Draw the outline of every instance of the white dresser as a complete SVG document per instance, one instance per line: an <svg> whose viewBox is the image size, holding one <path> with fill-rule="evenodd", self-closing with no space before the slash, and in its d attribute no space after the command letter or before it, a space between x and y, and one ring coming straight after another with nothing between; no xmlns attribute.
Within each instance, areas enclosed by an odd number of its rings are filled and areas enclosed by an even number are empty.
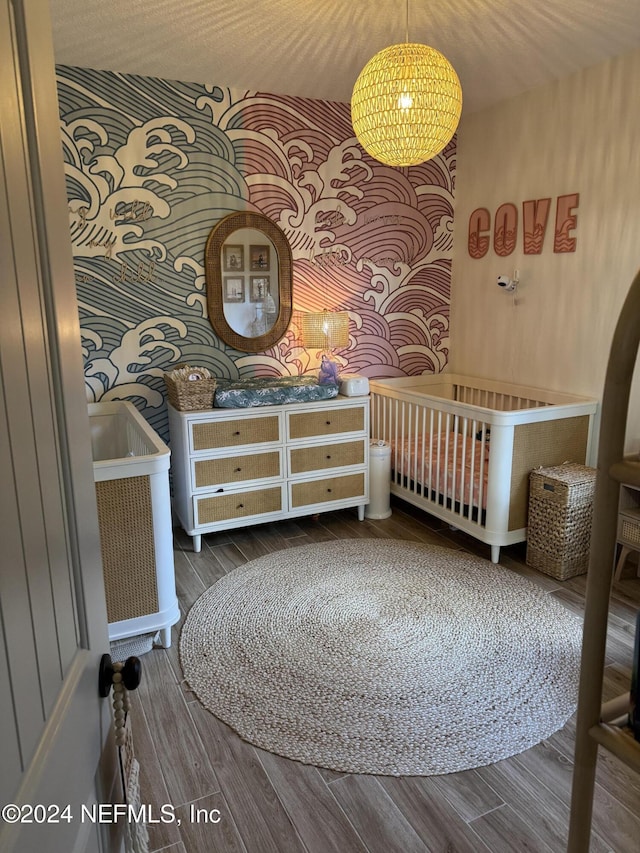
<svg viewBox="0 0 640 853"><path fill-rule="evenodd" d="M201 549L201 534L210 532L348 507L357 507L360 521L369 498L369 397L349 398L340 396L328 401L248 408L178 411L169 405L169 417L174 511L187 534L192 537L194 552Z"/></svg>

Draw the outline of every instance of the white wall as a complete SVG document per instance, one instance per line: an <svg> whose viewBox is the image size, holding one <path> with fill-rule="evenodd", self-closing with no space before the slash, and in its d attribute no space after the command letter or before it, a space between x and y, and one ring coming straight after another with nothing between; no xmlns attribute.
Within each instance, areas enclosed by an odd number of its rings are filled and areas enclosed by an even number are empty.
<svg viewBox="0 0 640 853"><path fill-rule="evenodd" d="M449 370L601 398L610 343L621 307L640 262L640 112L637 108L637 81L640 77L640 51L635 51L462 119L458 134L458 160L451 309L451 344ZM469 215L476 208L487 207L493 220L496 209L504 202L514 202L519 214L517 244L512 255L500 259L491 245L484 259L471 259L467 249ZM522 201L552 197L544 245L541 255L524 255L522 231ZM553 254L556 196L579 192L575 253ZM640 367L636 368L627 436L627 452L637 451L640 447ZM512 274L517 267L521 275L515 300L495 285L498 274Z"/></svg>

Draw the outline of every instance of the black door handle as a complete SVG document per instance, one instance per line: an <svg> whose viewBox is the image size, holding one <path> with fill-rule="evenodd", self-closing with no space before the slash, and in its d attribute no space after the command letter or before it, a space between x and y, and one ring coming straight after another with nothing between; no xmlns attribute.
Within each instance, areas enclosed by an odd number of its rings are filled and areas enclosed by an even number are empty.
<svg viewBox="0 0 640 853"><path fill-rule="evenodd" d="M122 677L122 681L127 690L134 690L140 685L142 670L142 666L139 658L132 656L127 659L121 671ZM101 660L99 670L99 694L102 698L106 698L110 693L113 681L114 667L110 654L103 654Z"/></svg>

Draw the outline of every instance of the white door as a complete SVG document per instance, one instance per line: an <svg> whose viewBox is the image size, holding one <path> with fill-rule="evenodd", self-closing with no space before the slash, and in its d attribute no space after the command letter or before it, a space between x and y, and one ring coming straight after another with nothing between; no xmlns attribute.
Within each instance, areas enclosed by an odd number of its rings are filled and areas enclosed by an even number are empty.
<svg viewBox="0 0 640 853"><path fill-rule="evenodd" d="M90 443L69 232L48 6L46 0L0 0L0 375L0 717L3 726L0 741L0 806L4 806L0 827L0 851L51 853L102 850L101 829L82 817L81 806L111 796L98 771L104 744L111 744L109 702L99 698L97 686L99 660L108 643Z"/></svg>

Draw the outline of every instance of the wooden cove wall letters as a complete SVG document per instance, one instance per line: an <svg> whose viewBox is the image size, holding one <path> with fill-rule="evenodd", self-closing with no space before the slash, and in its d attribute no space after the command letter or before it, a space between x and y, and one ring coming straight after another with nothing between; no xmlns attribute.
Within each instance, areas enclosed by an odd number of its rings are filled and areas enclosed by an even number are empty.
<svg viewBox="0 0 640 853"><path fill-rule="evenodd" d="M527 255L542 254L551 203L551 198L523 201L522 208L523 252ZM579 197L578 192L557 196L553 249L554 253L567 253L576 251L576 238L571 233L576 229L577 217L574 211L578 207ZM495 212L493 228L493 246L495 254L503 258L509 255L516 249L518 224L518 210L515 204L508 202L500 205ZM469 218L468 243L468 254L475 259L480 259L487 254L491 241L491 214L486 208L482 207L473 211Z"/></svg>

